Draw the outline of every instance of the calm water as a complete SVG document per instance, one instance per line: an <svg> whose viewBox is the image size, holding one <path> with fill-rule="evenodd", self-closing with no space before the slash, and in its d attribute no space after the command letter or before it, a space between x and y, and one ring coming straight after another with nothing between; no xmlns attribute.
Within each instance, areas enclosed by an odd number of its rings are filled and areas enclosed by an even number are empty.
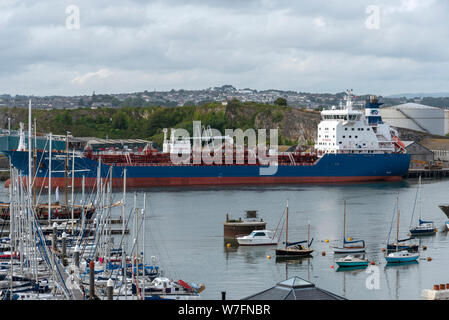
<svg viewBox="0 0 449 320"><path fill-rule="evenodd" d="M408 232L417 184L417 180L407 180L399 183L378 183L347 185L219 188L171 189L136 190L138 206L142 207L144 191L148 196L148 218L146 224L146 254L157 256L161 266L171 278L206 284L206 289L202 294L203 299L221 299L220 291L226 290L229 299L240 299L268 288L288 277L296 275L312 282L322 288L351 299L420 299L421 289L432 288L433 284L449 282L447 271L449 263L449 239L444 229L445 215L438 209L438 204L449 202L449 180L424 180L422 189L423 217L434 221L440 231L434 236L422 238L421 243L429 248L421 253L419 264L391 267L387 267L381 251L385 244L393 213L393 207L398 191L401 214L401 234L404 238ZM244 215L244 210L258 210L259 216L268 222L268 229L275 228L289 199L289 241L307 239L307 222L310 221L314 252L312 258L288 262L275 262L273 247L248 247L226 248L223 239L223 223L227 211L233 219ZM379 289L366 289L366 280L370 275L364 270L338 272L330 245L340 245L343 229L343 200L347 200L347 236L365 240L367 245L366 257L375 261L380 271ZM7 200L7 190L0 185L0 199ZM114 196L116 202L122 196L118 191ZM132 201L133 193L129 192L128 203ZM114 215L121 215L118 208ZM432 257L432 261L427 261L427 257ZM326 256L320 255L325 250Z"/></svg>

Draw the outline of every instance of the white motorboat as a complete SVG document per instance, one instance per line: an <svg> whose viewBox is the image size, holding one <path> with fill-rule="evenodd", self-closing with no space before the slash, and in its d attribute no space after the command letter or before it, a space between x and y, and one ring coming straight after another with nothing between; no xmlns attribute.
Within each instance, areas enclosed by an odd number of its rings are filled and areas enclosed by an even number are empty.
<svg viewBox="0 0 449 320"><path fill-rule="evenodd" d="M275 237L275 232L268 230L254 230L256 231L252 231L248 236L237 237L237 240L240 246L247 246L270 245L277 245L278 241Z"/></svg>

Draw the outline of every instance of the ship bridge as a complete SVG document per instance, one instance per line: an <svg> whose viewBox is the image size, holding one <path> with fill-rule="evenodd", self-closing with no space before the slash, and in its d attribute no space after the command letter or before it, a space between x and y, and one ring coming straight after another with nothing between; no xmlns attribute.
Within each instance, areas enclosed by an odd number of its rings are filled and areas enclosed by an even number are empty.
<svg viewBox="0 0 449 320"><path fill-rule="evenodd" d="M352 91L348 90L347 94L345 107L335 107L321 112L322 120L319 124L315 149L319 155L326 153L389 153L397 151L392 137L397 135L394 130L390 128L388 124L384 124L380 116L374 115L373 111L377 111L376 107L380 105L373 97L370 97L370 108L364 112L360 110L352 109L353 103L351 99Z"/></svg>

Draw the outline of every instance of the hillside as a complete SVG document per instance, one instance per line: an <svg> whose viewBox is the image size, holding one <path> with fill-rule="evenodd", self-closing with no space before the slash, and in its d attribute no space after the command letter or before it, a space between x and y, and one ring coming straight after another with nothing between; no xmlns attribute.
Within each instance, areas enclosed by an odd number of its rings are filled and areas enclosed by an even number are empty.
<svg viewBox="0 0 449 320"><path fill-rule="evenodd" d="M71 109L33 110L33 119L36 118L38 131L47 133L64 134L69 131L75 136L93 136L103 138L123 139L128 138L138 138L151 140L160 145L163 139L162 128L184 128L192 134L192 120L200 120L204 126L210 126L219 130L224 134L224 130L240 128L244 130L251 128L257 129L262 128L270 129L279 128L280 139L279 144L295 145L299 138L302 145L313 143L320 117L318 112L310 111L288 107L250 102L243 103L234 99L224 106L220 103L211 103L200 106L168 107L138 107L104 108L93 109L87 108ZM11 118L11 128L16 130L19 126L19 122L27 123L28 111L22 108L1 108L0 113L0 127L6 128L8 124L8 118Z"/></svg>

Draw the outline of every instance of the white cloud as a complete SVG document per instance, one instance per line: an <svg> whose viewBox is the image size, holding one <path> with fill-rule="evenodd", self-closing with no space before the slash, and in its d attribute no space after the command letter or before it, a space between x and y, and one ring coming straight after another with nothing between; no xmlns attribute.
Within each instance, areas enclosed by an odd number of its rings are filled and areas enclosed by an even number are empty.
<svg viewBox="0 0 449 320"><path fill-rule="evenodd" d="M101 69L95 72L88 72L80 76L77 76L70 81L74 84L78 84L82 85L86 83L87 81L92 80L101 80L109 77L113 74L110 70L106 69Z"/></svg>

